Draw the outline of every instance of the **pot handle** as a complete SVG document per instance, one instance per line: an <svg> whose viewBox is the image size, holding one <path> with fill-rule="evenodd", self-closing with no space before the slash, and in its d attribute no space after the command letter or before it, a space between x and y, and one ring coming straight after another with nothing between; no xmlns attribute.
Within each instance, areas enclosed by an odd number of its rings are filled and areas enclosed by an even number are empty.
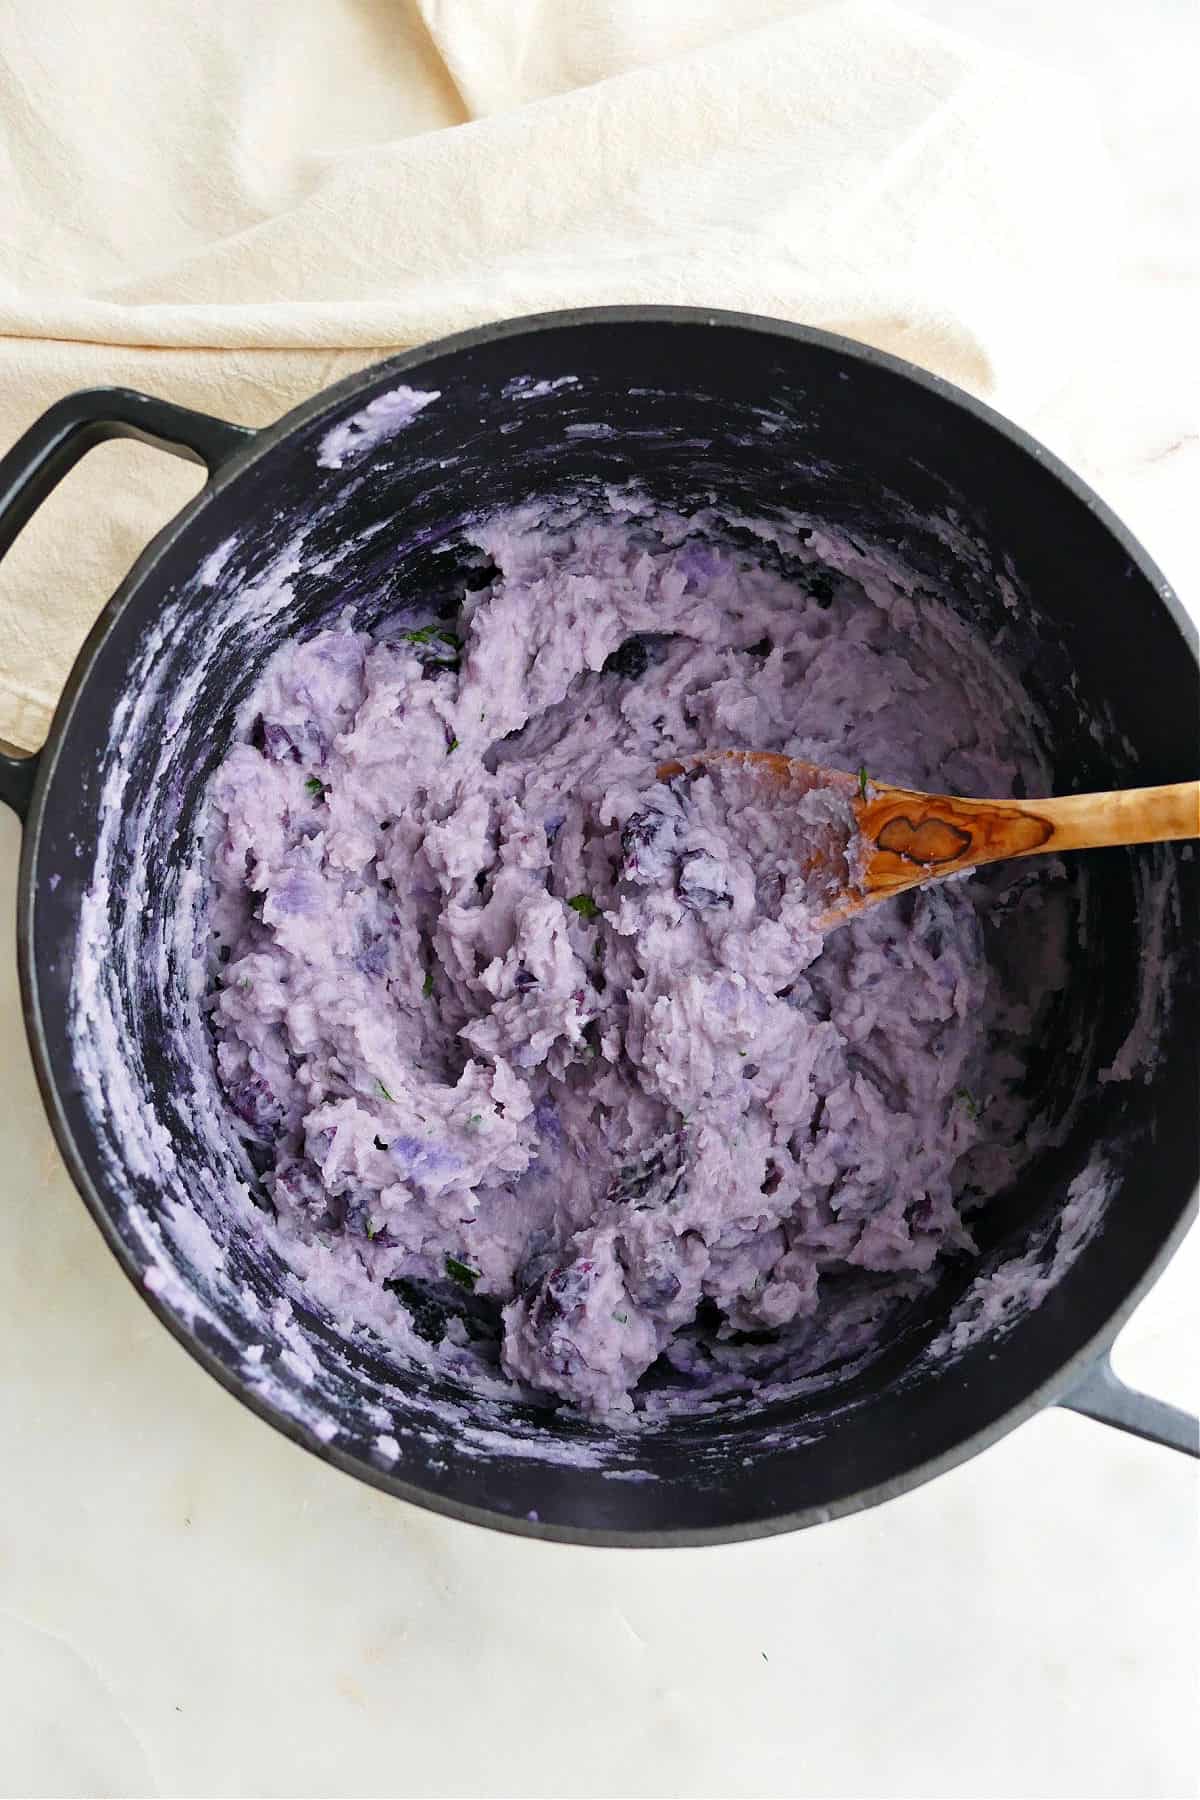
<svg viewBox="0 0 1200 1800"><path fill-rule="evenodd" d="M97 388L71 393L52 405L0 460L0 559L39 506L89 449L111 438L130 437L207 467L210 477L240 448L254 439L254 431L159 398L123 388ZM32 796L40 752L18 753L0 746L0 798L23 820Z"/></svg>
<svg viewBox="0 0 1200 1800"><path fill-rule="evenodd" d="M1059 1399L1058 1405L1147 1440L1195 1456L1200 1456L1200 1420L1185 1411L1145 1395L1122 1382L1112 1367L1107 1351L1089 1369L1083 1380Z"/></svg>

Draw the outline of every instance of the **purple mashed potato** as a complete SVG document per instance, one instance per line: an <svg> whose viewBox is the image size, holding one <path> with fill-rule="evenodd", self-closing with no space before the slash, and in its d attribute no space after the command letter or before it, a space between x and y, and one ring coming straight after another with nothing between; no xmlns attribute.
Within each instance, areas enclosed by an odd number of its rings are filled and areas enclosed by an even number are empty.
<svg viewBox="0 0 1200 1800"><path fill-rule="evenodd" d="M909 785L1002 795L1043 782L1028 708L985 644L946 605L828 533L765 531L755 542L624 500L612 518L529 507L473 531L483 579L448 618L365 633L348 622L279 650L254 693L247 740L233 746L211 783L212 1020L222 1087L298 1267L338 1271L347 1310L380 1329L380 1300L394 1302L398 1341L476 1353L481 1366L598 1415L627 1412L664 1380L702 1386L744 1346L785 1346L794 1366L862 1347L947 1255L973 1249L967 1217L1013 1178L1037 1136L1021 1086L1032 1013L1064 973L1044 876L950 882L878 907L820 940L795 811L706 775L656 783L658 763L716 745L767 749ZM850 869L856 843L845 791L809 793L800 811ZM1050 946L1040 959L1012 949L1022 916ZM1007 880L1004 924L983 920Z"/></svg>

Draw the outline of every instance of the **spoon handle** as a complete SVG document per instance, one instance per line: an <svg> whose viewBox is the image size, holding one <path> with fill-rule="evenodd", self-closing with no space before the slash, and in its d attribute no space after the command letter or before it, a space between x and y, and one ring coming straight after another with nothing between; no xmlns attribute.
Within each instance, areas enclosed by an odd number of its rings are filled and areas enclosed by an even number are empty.
<svg viewBox="0 0 1200 1800"><path fill-rule="evenodd" d="M1031 816L1040 816L1050 823L1053 835L1046 849L1065 850L1185 839L1200 836L1200 780L1147 788L1058 797L1051 800L1019 802L1022 811Z"/></svg>
<svg viewBox="0 0 1200 1800"><path fill-rule="evenodd" d="M1029 800L963 799L874 784L855 809L865 844L863 892L875 896L895 892L923 880L1005 858L1089 848L1200 837L1200 781L1154 787Z"/></svg>

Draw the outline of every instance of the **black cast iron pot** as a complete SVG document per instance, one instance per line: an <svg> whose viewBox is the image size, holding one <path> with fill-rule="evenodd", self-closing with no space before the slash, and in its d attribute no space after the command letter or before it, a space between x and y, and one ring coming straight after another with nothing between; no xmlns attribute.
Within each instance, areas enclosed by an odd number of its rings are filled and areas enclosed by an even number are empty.
<svg viewBox="0 0 1200 1800"><path fill-rule="evenodd" d="M1169 782L1195 775L1200 679L1194 636L1160 572L1096 497L1031 439L948 384L854 342L766 319L671 308L609 308L500 323L403 355L340 384L258 433L115 388L75 394L54 405L0 463L0 553L71 465L99 440L128 435L207 465L208 485L151 544L105 608L77 660L42 752L0 758L0 794L25 822L17 927L25 1016L39 1082L63 1157L109 1246L165 1325L229 1390L314 1453L390 1492L460 1518L545 1537L614 1545L699 1544L791 1529L877 1503L953 1466L1052 1401L1194 1453L1195 1421L1118 1384L1105 1352L1184 1234L1198 1174L1196 995L1200 865L1174 846L1092 854L1081 878L1076 966L1036 1077L1070 1129L986 1215L985 1270L1052 1264L1067 1185L1100 1153L1112 1190L1099 1228L1043 1299L952 1353L933 1353L976 1271L950 1268L936 1299L865 1372L790 1401L666 1423L632 1441L574 1418L499 1400L480 1405L427 1374L398 1367L381 1341L344 1339L222 1199L245 1172L206 1106L214 1098L191 960L171 938L203 787L259 667L287 633L311 627L352 597L380 615L461 581L457 533L464 516L551 491L629 480L685 509L708 496L760 516L783 506L825 517L949 583L978 624L995 631L1045 714L1055 790ZM403 383L442 396L374 450L333 468L327 433ZM1158 1053L1119 1081L1100 1082L1139 1020L1159 1033ZM1146 990L1153 877L1159 882L1170 994Z"/></svg>

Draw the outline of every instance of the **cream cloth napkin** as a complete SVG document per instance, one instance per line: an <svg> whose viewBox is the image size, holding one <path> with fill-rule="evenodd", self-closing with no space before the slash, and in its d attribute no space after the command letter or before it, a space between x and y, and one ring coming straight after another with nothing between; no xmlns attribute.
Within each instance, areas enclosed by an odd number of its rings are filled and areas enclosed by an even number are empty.
<svg viewBox="0 0 1200 1800"><path fill-rule="evenodd" d="M265 423L330 381L396 350L499 316L598 302L683 302L747 309L818 324L867 340L932 368L1034 425L1050 420L1069 455L1098 414L1080 371L1109 369L1095 297L1114 280L1113 196L1094 119L1075 87L869 0L204 0L97 0L72 8L13 0L0 17L0 444L4 447L55 398L80 385L126 384L249 424ZM92 452L26 530L0 570L0 736L30 747L41 741L65 673L91 620L147 539L199 484L199 471L142 447L114 443Z"/></svg>

